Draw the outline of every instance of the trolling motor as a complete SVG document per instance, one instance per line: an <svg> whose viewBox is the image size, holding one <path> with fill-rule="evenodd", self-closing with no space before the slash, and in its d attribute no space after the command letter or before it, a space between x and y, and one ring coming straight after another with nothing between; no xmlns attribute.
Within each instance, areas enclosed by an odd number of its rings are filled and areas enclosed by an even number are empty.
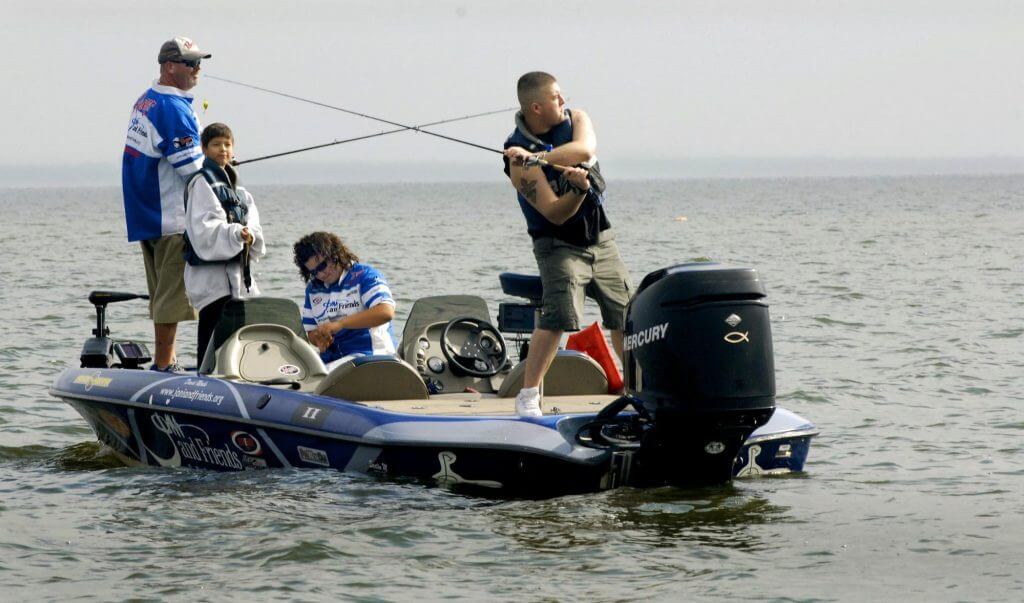
<svg viewBox="0 0 1024 603"><path fill-rule="evenodd" d="M85 341L80 358L82 368L118 368L137 369L151 360L150 353L144 344L128 341L115 341L109 338L110 330L106 325L105 313L107 304L135 299L149 299L148 295L106 291L92 291L87 299L95 306L97 319L96 328L92 330L93 337Z"/></svg>
<svg viewBox="0 0 1024 603"><path fill-rule="evenodd" d="M624 334L624 363L626 394L608 406L578 437L581 444L612 449L629 457L629 481L637 485L665 484L692 485L730 482L736 455L753 430L767 422L775 409L775 377L769 315L762 284L755 270L712 263L676 265L647 274L628 306ZM635 415L617 415L630 406L637 411Z"/></svg>

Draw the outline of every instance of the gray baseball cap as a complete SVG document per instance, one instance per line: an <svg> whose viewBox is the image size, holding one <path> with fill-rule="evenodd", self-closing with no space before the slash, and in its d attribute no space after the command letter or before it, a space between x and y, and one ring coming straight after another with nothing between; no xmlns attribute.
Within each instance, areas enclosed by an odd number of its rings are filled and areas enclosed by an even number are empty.
<svg viewBox="0 0 1024 603"><path fill-rule="evenodd" d="M183 60L210 59L212 55L201 50L190 38L179 36L164 43L161 47L158 56L158 62L162 64L166 62L179 62Z"/></svg>

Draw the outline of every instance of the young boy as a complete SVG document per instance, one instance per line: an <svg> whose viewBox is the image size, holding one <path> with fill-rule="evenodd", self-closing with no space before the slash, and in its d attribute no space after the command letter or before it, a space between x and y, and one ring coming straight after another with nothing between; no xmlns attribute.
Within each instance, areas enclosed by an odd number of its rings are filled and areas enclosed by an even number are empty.
<svg viewBox="0 0 1024 603"><path fill-rule="evenodd" d="M205 158L202 169L187 181L185 195L185 285L190 302L199 312L197 367L201 367L210 340L227 300L258 296L259 292L250 272L250 263L265 254L265 244L257 210L252 195L239 184L237 173L232 166L234 139L230 128L222 123L212 123L203 130L200 139Z"/></svg>

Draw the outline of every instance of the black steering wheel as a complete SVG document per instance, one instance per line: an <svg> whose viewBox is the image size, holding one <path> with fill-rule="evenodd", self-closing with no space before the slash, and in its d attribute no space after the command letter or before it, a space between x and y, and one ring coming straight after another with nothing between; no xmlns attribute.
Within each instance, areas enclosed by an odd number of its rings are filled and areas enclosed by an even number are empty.
<svg viewBox="0 0 1024 603"><path fill-rule="evenodd" d="M442 352L451 367L470 376L483 377L490 377L501 371L508 362L507 346L502 336L494 326L487 322L473 317L466 316L452 319L445 326L441 335L441 344ZM456 349L449 337L450 331L457 325L464 325L470 328L461 349Z"/></svg>

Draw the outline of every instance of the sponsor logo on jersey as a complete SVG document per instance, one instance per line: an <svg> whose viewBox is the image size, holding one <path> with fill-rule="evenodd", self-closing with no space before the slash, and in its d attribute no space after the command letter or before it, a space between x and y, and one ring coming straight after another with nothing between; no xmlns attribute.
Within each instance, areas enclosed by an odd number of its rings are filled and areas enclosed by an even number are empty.
<svg viewBox="0 0 1024 603"><path fill-rule="evenodd" d="M133 108L143 114L149 113L147 112L156 105L156 101L152 99L143 97L138 100Z"/></svg>
<svg viewBox="0 0 1024 603"><path fill-rule="evenodd" d="M190 136L181 136L183 137L174 138L172 142L175 149L180 149L189 147L194 146L194 137Z"/></svg>

